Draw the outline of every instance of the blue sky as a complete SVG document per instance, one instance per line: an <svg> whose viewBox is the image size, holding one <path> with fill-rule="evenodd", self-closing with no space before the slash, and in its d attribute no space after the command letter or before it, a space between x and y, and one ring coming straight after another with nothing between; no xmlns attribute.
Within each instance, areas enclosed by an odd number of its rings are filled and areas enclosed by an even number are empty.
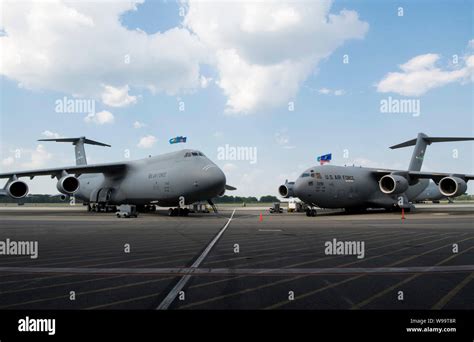
<svg viewBox="0 0 474 342"><path fill-rule="evenodd" d="M471 1L336 1L326 8L316 8L315 13L323 18L348 10L358 14L357 19L327 28L319 28L305 22L292 2L274 10L275 28L268 34L262 17L234 17L230 8L225 12L226 20L250 26L251 35L241 34L238 24L223 33L206 32L206 26L212 26L209 7L204 14L198 10L184 22L179 15L180 7L194 11L193 2L151 1L136 5L136 10L102 8L103 18L85 6L74 7L78 26L69 26L53 13L69 13L58 7L32 10L50 14L44 38L46 42L22 56L20 66L13 65L10 59L23 52L28 41L38 43L38 36L32 36L31 23L13 25L15 17L19 12L11 2L4 4L5 15L0 25L5 33L0 39L0 46L7 56L0 69L1 83L0 134L2 170L10 170L73 164L73 147L66 144L44 143L39 149L36 140L45 137L46 131L67 137L84 136L111 144L112 148L86 146L89 163L124 160L124 150L130 150L131 160L184 148L198 148L225 170L229 183L238 187L237 195L257 195L276 194L278 185L287 178L293 179L307 167L315 164L317 155L333 153L333 163L394 168L407 168L412 149L389 150L388 146L413 138L420 132L436 136L474 136L472 69L468 59L473 53L473 3ZM473 143L431 144L425 159L423 170L474 173ZM55 101L72 96L95 100L96 112L108 111L114 118L104 123L85 119L85 113L55 113ZM380 113L380 101L388 98L418 100L422 111L416 117L409 113ZM258 162L218 160L217 149L225 145L257 148ZM102 22L109 16L116 19L127 31L139 32L147 48L127 51L126 36L114 35L116 28ZM55 192L55 181L46 178L30 182L32 192ZM120 61L124 54L130 53L132 70L111 67L118 62L108 55L112 51ZM250 67L234 73L230 51L234 51ZM188 144L170 145L168 139L178 135L188 136ZM422 66L407 66L405 75L400 67L419 55ZM138 147L141 138L152 136L157 140L146 148ZM112 100L104 100L104 85L113 85ZM255 83L255 94L241 94L238 90ZM152 37L169 37L165 45L156 45ZM177 87L168 88L182 73L189 73L188 79L176 81ZM86 30L79 25L85 25L94 35L81 36ZM452 55L459 55L459 64L452 65ZM312 7L312 2L299 2L300 6ZM343 55L349 55L349 64L343 64ZM294 111L288 111L288 102L294 102ZM179 36L170 35L169 30L178 30ZM136 121L145 125L140 128L133 128ZM397 78L392 78L389 73L403 73ZM184 111L179 110L180 100L186 106ZM403 16L397 16L399 6L403 8ZM19 159L13 153L18 149L22 151ZM43 65L54 73L43 73ZM453 149L457 149L458 158L453 158ZM267 38L258 41L259 34ZM44 59L54 61L44 65Z"/></svg>

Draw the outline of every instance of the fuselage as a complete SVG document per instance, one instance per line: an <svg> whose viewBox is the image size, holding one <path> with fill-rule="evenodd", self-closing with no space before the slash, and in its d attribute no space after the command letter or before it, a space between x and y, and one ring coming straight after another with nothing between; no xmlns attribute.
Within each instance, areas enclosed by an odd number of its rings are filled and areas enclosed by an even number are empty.
<svg viewBox="0 0 474 342"><path fill-rule="evenodd" d="M379 207L388 208L393 206L398 203L401 195L404 195L404 199L409 201L417 196L425 189L428 184L428 180L419 180L417 183L410 186L407 191L402 194L386 194L380 191L378 182L373 173L375 169L371 168L347 166L322 165L324 166L315 166L304 171L296 180L293 186L293 190L294 196L299 198L306 203L323 208L360 208Z"/></svg>
<svg viewBox="0 0 474 342"><path fill-rule="evenodd" d="M193 150L183 150L179 151L129 162L124 172L113 174L84 174L79 177L80 186L74 196L88 203L101 202L111 204L135 204L140 205L152 203L161 206L176 206L180 204L189 204L199 201L209 199L223 194L225 190L226 178L220 168L199 151Z"/></svg>

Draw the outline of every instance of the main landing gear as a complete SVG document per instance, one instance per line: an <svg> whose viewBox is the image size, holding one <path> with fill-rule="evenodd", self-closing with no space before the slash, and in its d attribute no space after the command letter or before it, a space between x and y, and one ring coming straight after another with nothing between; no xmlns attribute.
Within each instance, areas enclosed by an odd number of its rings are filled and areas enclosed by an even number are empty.
<svg viewBox="0 0 474 342"><path fill-rule="evenodd" d="M170 208L168 211L168 216L188 216L189 212L189 209L187 208Z"/></svg>
<svg viewBox="0 0 474 342"><path fill-rule="evenodd" d="M311 217L315 217L317 213L316 209L308 207L306 210L306 216Z"/></svg>

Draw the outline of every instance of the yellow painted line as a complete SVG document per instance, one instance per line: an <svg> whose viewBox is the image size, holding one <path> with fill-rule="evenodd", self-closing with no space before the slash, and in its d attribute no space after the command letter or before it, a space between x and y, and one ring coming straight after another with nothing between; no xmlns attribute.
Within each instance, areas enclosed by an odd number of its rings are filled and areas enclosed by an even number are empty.
<svg viewBox="0 0 474 342"><path fill-rule="evenodd" d="M300 299L305 298L321 291L321 289L316 289L318 290L311 291L301 295L298 295L293 301L287 300L276 304L264 309L273 309L282 306ZM442 247L435 248L424 253L401 260L387 265L388 267L397 265L398 264L415 258L428 253L438 250L447 246L452 245L450 242L449 244L441 246ZM339 285L365 276L366 275L359 275L337 283L335 283L322 289L325 289L331 288ZM443 238L441 239L435 240L428 243L429 244L443 240L447 238ZM469 240L474 238L474 237L471 237L457 242ZM411 247L405 247L394 252L397 252ZM392 253L388 253L379 256L387 255ZM349 265L348 264L344 265L339 266L341 267Z"/></svg>
<svg viewBox="0 0 474 342"><path fill-rule="evenodd" d="M290 282L300 279L310 277L306 275L286 279L252 288L246 289L240 291L225 295L211 298L197 302L188 304L180 307L181 308L187 308L199 305L206 304L206 303L233 296L272 286L279 284ZM326 286L315 291L310 292L307 294L297 296L299 300L300 299L312 294L331 288L344 283L348 281L354 280L365 275L357 275L359 276L352 277L343 281ZM360 260L336 266L339 267L344 267L350 265L355 264L397 252L411 247L405 247L395 251L371 257L364 260ZM293 301L287 301L281 302L264 309L270 309L278 307L286 304ZM305 264L308 262L291 265L287 267L293 267L297 266L301 264ZM447 238L441 238L428 243L433 243ZM328 260L328 257L324 257L319 260ZM394 244L400 244L406 241L402 241ZM380 246L384 248L390 245ZM332 258L337 258L335 257L329 257ZM317 261L312 261L313 263Z"/></svg>
<svg viewBox="0 0 474 342"><path fill-rule="evenodd" d="M233 258L218 260L208 261L207 260L206 265L226 262L239 260L246 259L248 258L248 254L247 256L241 256ZM260 249L259 251L275 249L286 248L290 247L294 245L301 245L301 242L297 241L288 242L287 240L287 243L266 249ZM255 258L272 255L281 254L281 250L276 252L266 253L255 256ZM306 250L312 248L309 246L304 246L306 247L296 249L292 249L291 252ZM320 238L325 239L330 238L334 236L334 234L331 234ZM305 255L309 255L314 254L314 250L312 253L308 253ZM289 257L282 257L284 258L279 258L279 260L284 259ZM356 235L356 233L352 234L350 235ZM236 254L234 253L230 253L234 255ZM295 256L290 256L293 257ZM241 266L240 264L239 267Z"/></svg>
<svg viewBox="0 0 474 342"><path fill-rule="evenodd" d="M431 309L438 310L442 309L456 294L460 292L462 288L464 288L473 278L474 280L474 273L471 273L460 283L456 286L447 294L436 303ZM471 301L471 305L473 304Z"/></svg>
<svg viewBox="0 0 474 342"><path fill-rule="evenodd" d="M403 285L417 278L423 274L415 274L393 285L388 288L383 290L360 302L351 307L352 310L360 309L362 307L368 304L374 300L381 297L386 294ZM455 254L452 255L438 263L435 265L441 265L466 252L474 248L474 246L471 247L459 253Z"/></svg>
<svg viewBox="0 0 474 342"><path fill-rule="evenodd" d="M91 282L105 280L113 279L117 278L126 277L125 275L121 275L119 276L110 276L99 278L80 280L70 282L60 283L42 286L25 288L9 291L4 291L0 292L0 295L10 294L15 293L27 291L41 290L42 289L57 287L76 284Z"/></svg>
<svg viewBox="0 0 474 342"><path fill-rule="evenodd" d="M156 298L156 293L153 293L153 294L136 297L131 298L123 300L112 302L100 305L93 306L85 308L84 310L93 310L108 307L115 305L131 302L143 299L152 298Z"/></svg>
<svg viewBox="0 0 474 342"><path fill-rule="evenodd" d="M173 279L173 276L168 278L157 279L140 282L137 282L129 284L98 289L84 292L79 292L75 294L79 297L81 297L87 294L97 293L105 291L111 291L131 287L147 284L160 282ZM1 309L23 305L32 304L52 300L64 298L69 298L69 294L59 296L43 298L24 302L6 305L4 306L0 306L0 310Z"/></svg>
<svg viewBox="0 0 474 342"><path fill-rule="evenodd" d="M199 284L193 285L189 287L190 289L202 287L212 285L219 283L226 282L242 278L249 277L247 274L240 276L211 281ZM316 263L318 262L338 258L341 256L337 256L329 257L325 256L325 257L315 259L307 262L297 263L285 266L283 268L288 268L295 267L310 263ZM258 264L262 264L276 261L274 260L269 260L267 261L259 261L241 264L240 263L239 267L245 266L244 267L253 265ZM366 241L376 240L380 237L385 237L380 241L386 241L385 234L367 239L364 240ZM403 243L404 241L400 242L373 248L372 250L383 248L395 244ZM411 241L415 241L426 238L426 236L422 237ZM291 257L287 257L277 259L279 260L293 258ZM417 236L425 234L421 233ZM393 235L399 235L398 233Z"/></svg>

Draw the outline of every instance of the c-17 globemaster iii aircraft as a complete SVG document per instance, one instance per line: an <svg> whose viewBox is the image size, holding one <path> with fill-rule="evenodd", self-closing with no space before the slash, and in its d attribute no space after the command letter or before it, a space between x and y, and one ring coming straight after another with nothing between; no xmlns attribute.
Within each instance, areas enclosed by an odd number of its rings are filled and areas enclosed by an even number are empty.
<svg viewBox="0 0 474 342"><path fill-rule="evenodd" d="M416 138L391 147L393 149L415 145L410 164L408 170L396 170L326 165L312 167L304 171L295 182L287 182L279 187L279 193L283 198L297 197L310 206L306 212L307 216L316 216L316 210L312 207L329 208L343 208L347 211L357 211L369 208L384 208L389 210L399 208L404 208L408 210L413 207L412 201L416 199L429 185L429 180L432 179L437 185L441 194L445 197L454 197L462 195L467 189L467 181L474 179L474 175L432 172L424 172L420 171L427 146L436 142L445 142L474 140L474 138L430 137L420 132Z"/></svg>
<svg viewBox="0 0 474 342"><path fill-rule="evenodd" d="M170 207L179 206L168 210L171 216L188 214L188 210L183 206L200 201L206 200L216 209L211 199L224 194L225 190L234 190L236 189L226 184L226 177L219 167L210 160L200 151L187 149L133 161L103 164L87 165L84 144L104 146L111 146L106 144L80 137L76 138L44 139L39 141L71 142L75 146L76 166L1 173L0 178L9 178L1 193L19 200L28 194L28 185L17 178L49 175L58 179L57 186L58 191L65 195L72 195L88 204L88 209L93 208L99 210L113 205L128 204L151 208L158 206Z"/></svg>

